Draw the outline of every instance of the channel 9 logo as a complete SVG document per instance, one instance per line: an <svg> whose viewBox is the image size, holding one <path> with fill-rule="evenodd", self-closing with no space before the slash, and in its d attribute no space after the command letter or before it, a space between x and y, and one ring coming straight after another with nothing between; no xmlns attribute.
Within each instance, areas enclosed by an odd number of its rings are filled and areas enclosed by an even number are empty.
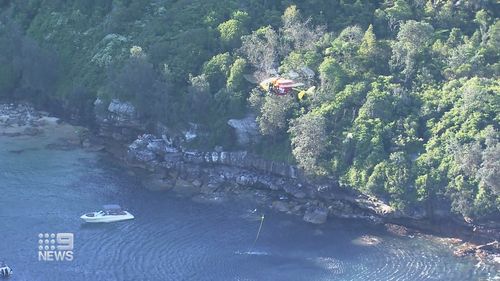
<svg viewBox="0 0 500 281"><path fill-rule="evenodd" d="M73 255L74 243L74 233L38 233L38 261L72 261L74 257Z"/></svg>

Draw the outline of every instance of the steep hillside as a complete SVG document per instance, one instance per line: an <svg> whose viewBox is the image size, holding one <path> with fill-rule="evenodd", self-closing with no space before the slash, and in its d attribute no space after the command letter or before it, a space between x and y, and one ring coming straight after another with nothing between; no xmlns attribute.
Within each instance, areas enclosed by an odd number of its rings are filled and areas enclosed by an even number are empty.
<svg viewBox="0 0 500 281"><path fill-rule="evenodd" d="M316 0L295 1L181 0L83 0L61 1L31 0L26 2L2 0L0 4L0 98L29 100L46 107L62 107L89 124L94 118L94 101L117 99L134 104L145 127L151 127L160 122L171 128L183 128L194 122L209 133L206 140L191 145L204 149L219 145L240 150L227 121L255 114L261 137L243 148L271 158L294 162L312 177L330 176L337 179L342 186L378 196L400 210L423 209L431 214L438 206L465 216L480 219L497 218L500 214L500 82L499 78L500 24L498 18L499 4L492 0L460 1L450 0L338 1ZM295 91L283 96L267 92L255 83L265 78L278 75L294 79L310 89L301 100Z"/></svg>

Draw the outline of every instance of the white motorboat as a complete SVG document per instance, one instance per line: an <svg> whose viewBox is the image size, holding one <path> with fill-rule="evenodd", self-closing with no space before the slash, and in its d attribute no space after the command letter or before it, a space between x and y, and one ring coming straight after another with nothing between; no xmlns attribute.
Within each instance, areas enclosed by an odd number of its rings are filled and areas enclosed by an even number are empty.
<svg viewBox="0 0 500 281"><path fill-rule="evenodd" d="M81 219L86 222L93 223L110 222L114 222L134 219L133 215L127 211L123 210L119 205L104 205L103 210L96 212L87 213L81 216Z"/></svg>
<svg viewBox="0 0 500 281"><path fill-rule="evenodd" d="M12 269L4 263L0 263L0 277L8 277L12 275L13 273Z"/></svg>

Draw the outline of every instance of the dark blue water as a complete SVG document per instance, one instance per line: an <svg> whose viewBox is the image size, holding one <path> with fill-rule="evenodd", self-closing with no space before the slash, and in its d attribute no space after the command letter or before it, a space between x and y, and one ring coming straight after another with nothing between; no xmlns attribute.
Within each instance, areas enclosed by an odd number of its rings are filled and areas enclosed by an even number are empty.
<svg viewBox="0 0 500 281"><path fill-rule="evenodd" d="M0 259L4 259L16 271L11 280L47 281L68 280L288 280L472 280L493 275L475 267L473 261L454 258L446 247L426 240L394 237L378 229L354 222L332 221L325 225L316 226L303 222L298 218L262 209L267 214L259 240L251 247L259 225L259 220L248 219L248 211L258 207L253 201L230 199L222 203L198 202L174 192L154 192L144 189L139 180L112 163L104 161L102 155L79 150L63 151L46 149L45 145L55 141L57 133L38 137L0 137ZM74 261L38 261L38 233L72 232L75 237ZM78 217L85 212L95 210L105 203L117 203L129 209L136 217L134 221L97 225L83 224ZM379 245L363 246L352 242L363 235L374 235L383 239ZM24 149L20 154L10 151Z"/></svg>

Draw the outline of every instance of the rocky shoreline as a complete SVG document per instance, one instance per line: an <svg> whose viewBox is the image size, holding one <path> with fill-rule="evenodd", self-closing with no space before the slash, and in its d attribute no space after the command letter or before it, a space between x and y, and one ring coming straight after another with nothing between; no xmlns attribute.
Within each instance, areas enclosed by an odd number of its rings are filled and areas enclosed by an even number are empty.
<svg viewBox="0 0 500 281"><path fill-rule="evenodd" d="M0 104L0 135L7 136L34 136L42 133L41 127L51 124L53 125L59 122L59 118L49 117L49 113L35 110L30 105L18 104Z"/></svg>
<svg viewBox="0 0 500 281"><path fill-rule="evenodd" d="M320 181L312 181L303 175L301 171L294 166L284 163L266 160L245 151L226 151L221 147L216 147L211 151L202 151L189 148L189 142L194 138L201 138L204 134L195 123L183 131L175 132L162 124L157 124L151 133L145 133L145 128L141 126L132 104L114 99L107 103L99 99L95 103L96 120L99 125L98 135L106 139L106 143L126 144L126 154L122 151L115 151L115 155L124 160L129 166L141 168L150 172L148 187L155 190L167 189L180 186L195 188L201 195L218 197L229 192L236 193L252 191L267 195L270 199L269 206L279 211L301 216L305 221L318 224L325 223L329 217L367 220L372 223L384 223L383 218L397 218L402 215L380 200L353 191L340 188L335 179L324 179ZM242 120L230 119L227 124L233 127L238 141L242 145L255 138L257 127L254 118L246 117Z"/></svg>
<svg viewBox="0 0 500 281"><path fill-rule="evenodd" d="M227 151L219 151L203 152L186 149L174 145L171 139L164 134L161 139L150 134L145 134L139 136L133 143L128 146L127 160L130 165L141 167L152 172L158 184L167 188L180 182L184 185L189 184L199 189L200 193L208 195L214 195L245 190L254 190L264 192L268 192L270 197L274 197L271 207L280 211L302 216L305 221L318 224L326 222L328 216L363 219L376 223L382 222L377 214L388 215L391 210L388 206L369 198L358 197L326 184L316 186L306 181L293 166L261 159L244 151L233 152Z"/></svg>
<svg viewBox="0 0 500 281"><path fill-rule="evenodd" d="M66 138L53 144L54 149L70 149L81 147L93 151L105 150L121 160L127 166L140 169L146 173L144 185L151 190L164 190L173 189L177 191L188 190L202 200L218 201L227 194L239 196L250 195L260 203L278 211L302 217L304 221L315 224L327 223L328 218L360 219L372 223L385 225L386 229L395 235L412 237L416 235L427 235L415 229L435 231L427 226L421 217L409 216L396 211L385 203L373 197L340 188L334 179L313 181L304 176L296 167L287 164L262 159L245 151L224 151L220 146L212 151L202 151L186 148L187 135L196 137L196 131L191 129L183 134L173 133L160 123L153 134L147 134L136 118L133 105L114 100L107 104L98 100L96 104L97 119L100 129L95 135L85 128L66 125L72 128ZM461 238L440 238L443 243L449 244L457 256L474 256L479 262L500 265L499 229L470 224L456 226L460 233L436 233L441 236L452 236ZM32 136L43 134L47 127L62 126L63 122L45 112L34 110L31 106L24 104L0 104L0 135L9 137ZM254 134L250 132L239 132L240 138L246 141ZM245 128L252 128L246 119ZM368 239L369 244L378 242L372 239Z"/></svg>

